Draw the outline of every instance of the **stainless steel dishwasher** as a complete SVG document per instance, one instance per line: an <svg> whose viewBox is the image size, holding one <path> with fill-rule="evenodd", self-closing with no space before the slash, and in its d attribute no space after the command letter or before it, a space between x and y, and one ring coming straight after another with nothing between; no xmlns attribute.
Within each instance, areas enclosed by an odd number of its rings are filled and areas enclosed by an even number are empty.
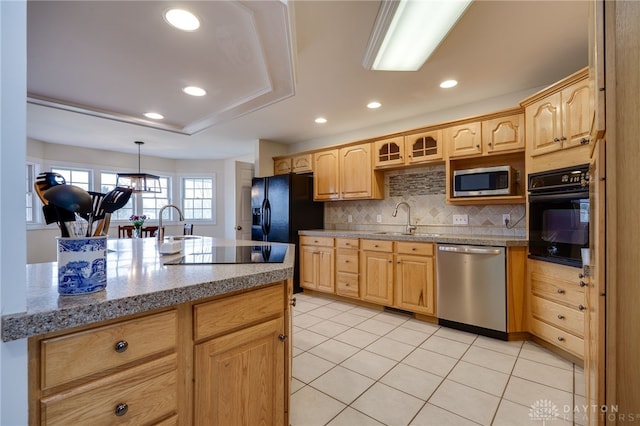
<svg viewBox="0 0 640 426"><path fill-rule="evenodd" d="M437 316L441 325L502 339L506 339L506 261L505 247L443 244L437 244Z"/></svg>

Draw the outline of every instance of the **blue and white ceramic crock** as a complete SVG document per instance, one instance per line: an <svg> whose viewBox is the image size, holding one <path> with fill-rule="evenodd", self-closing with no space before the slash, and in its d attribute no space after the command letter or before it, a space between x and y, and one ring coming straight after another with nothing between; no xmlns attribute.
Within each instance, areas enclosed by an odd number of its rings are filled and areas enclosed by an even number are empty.
<svg viewBox="0 0 640 426"><path fill-rule="evenodd" d="M58 284L58 293L62 295L75 295L92 293L105 289L107 281L107 236L95 237L67 238L57 237Z"/></svg>

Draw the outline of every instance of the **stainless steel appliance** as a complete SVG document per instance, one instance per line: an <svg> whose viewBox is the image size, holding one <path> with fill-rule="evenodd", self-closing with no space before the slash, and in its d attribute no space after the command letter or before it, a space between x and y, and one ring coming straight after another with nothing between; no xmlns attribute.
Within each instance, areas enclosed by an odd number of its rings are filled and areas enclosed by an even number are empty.
<svg viewBox="0 0 640 426"><path fill-rule="evenodd" d="M581 249L589 247L589 164L579 166L529 174L529 257L536 259L578 267L582 267Z"/></svg>
<svg viewBox="0 0 640 426"><path fill-rule="evenodd" d="M490 167L469 169L454 170L454 188L453 193L454 197L486 196L495 195L512 195L515 191L515 172L513 168L507 165Z"/></svg>
<svg viewBox="0 0 640 426"><path fill-rule="evenodd" d="M507 339L506 308L506 264L505 247L464 245L438 244L437 249L437 309L439 321L441 325L505 340Z"/></svg>

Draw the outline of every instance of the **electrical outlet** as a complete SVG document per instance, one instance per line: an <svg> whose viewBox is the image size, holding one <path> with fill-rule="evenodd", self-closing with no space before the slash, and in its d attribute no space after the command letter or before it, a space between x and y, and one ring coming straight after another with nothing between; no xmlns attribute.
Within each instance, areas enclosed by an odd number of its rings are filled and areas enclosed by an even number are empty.
<svg viewBox="0 0 640 426"><path fill-rule="evenodd" d="M352 223L353 221L353 217L350 213L347 218L348 222L348 223Z"/></svg>
<svg viewBox="0 0 640 426"><path fill-rule="evenodd" d="M510 214L503 214L502 217L502 223L506 226L511 221L510 216Z"/></svg>
<svg viewBox="0 0 640 426"><path fill-rule="evenodd" d="M456 225L464 225L468 224L468 215L466 214L454 214L453 217L453 224Z"/></svg>
<svg viewBox="0 0 640 426"><path fill-rule="evenodd" d="M383 215L379 214L376 217L376 221L377 223L381 223L382 221L382 216Z"/></svg>

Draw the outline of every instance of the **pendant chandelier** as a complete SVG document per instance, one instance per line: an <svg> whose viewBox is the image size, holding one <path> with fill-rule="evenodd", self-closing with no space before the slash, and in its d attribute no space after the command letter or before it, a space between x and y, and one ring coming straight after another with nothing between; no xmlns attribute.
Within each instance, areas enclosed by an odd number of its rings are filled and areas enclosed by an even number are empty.
<svg viewBox="0 0 640 426"><path fill-rule="evenodd" d="M160 178L156 175L141 173L140 162L140 146L145 143L141 141L135 141L134 143L138 145L138 173L118 173L117 176L116 186L130 188L137 193L143 192L152 193L160 193L161 191Z"/></svg>

